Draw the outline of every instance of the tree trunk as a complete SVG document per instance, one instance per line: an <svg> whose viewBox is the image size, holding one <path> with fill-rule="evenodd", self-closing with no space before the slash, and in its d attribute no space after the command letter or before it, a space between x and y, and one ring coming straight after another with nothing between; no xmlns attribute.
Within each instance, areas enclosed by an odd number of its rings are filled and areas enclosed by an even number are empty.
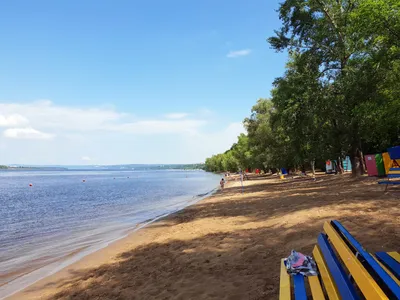
<svg viewBox="0 0 400 300"><path fill-rule="evenodd" d="M313 176L315 176L315 159L312 159L310 163L311 168Z"/></svg>
<svg viewBox="0 0 400 300"><path fill-rule="evenodd" d="M360 153L360 157L362 170L362 174L365 174L366 172L366 166L364 157L363 152L361 149L359 152Z"/></svg>
<svg viewBox="0 0 400 300"><path fill-rule="evenodd" d="M338 172L341 174L343 174L344 170L343 164L343 160L340 156L338 159L338 167L337 165L338 169Z"/></svg>
<svg viewBox="0 0 400 300"><path fill-rule="evenodd" d="M352 154L350 157L351 162L352 166L352 176L357 177L355 176L360 176L361 172L360 171L360 163L358 157L355 156L357 155Z"/></svg>
<svg viewBox="0 0 400 300"><path fill-rule="evenodd" d="M364 163L362 151L357 147L354 147L351 152L350 158L352 165L352 176L356 176L355 177L363 175L365 171L365 163Z"/></svg>

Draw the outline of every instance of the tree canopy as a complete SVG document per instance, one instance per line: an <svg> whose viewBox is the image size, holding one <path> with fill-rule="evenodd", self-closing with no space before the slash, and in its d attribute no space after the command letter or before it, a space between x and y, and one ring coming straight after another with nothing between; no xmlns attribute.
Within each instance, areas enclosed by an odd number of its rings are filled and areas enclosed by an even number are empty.
<svg viewBox="0 0 400 300"><path fill-rule="evenodd" d="M253 106L250 116L243 121L248 135L241 135L231 149L223 154L216 155L206 160L206 169L212 171L228 171L247 168L271 169L280 167L297 168L314 167L315 162L331 159L340 159L349 154L353 165L354 175L364 173L363 153L383 152L389 146L400 144L400 2L396 0L286 0L281 3L278 11L282 25L268 41L272 48L278 51L286 51L289 55L285 73L274 81L270 99L261 99Z"/></svg>

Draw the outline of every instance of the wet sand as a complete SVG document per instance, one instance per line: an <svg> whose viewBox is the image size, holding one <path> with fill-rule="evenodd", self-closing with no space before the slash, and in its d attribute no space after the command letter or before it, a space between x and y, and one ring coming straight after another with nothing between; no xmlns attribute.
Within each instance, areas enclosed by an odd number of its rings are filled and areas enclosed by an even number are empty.
<svg viewBox="0 0 400 300"><path fill-rule="evenodd" d="M280 180L273 176L251 176L250 180L245 182L245 191L243 195L238 181L229 182L225 190L181 211L154 223L69 266L61 271L38 282L7 299L206 299L278 299L280 258L288 256L291 248L309 255L325 220L337 219L370 251L400 251L400 188L391 188L388 193L383 192L384 187L378 185L375 178L352 179L349 175L319 175L316 182L306 178Z"/></svg>

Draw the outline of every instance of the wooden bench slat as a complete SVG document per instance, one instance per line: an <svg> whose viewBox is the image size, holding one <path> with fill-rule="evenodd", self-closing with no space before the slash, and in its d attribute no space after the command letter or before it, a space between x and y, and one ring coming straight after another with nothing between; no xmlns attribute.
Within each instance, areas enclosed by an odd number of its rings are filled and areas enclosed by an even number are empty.
<svg viewBox="0 0 400 300"><path fill-rule="evenodd" d="M400 280L399 280L394 276L390 270L386 268L387 267L383 265L376 257L371 254L372 256L380 265L391 277L400 287Z"/></svg>
<svg viewBox="0 0 400 300"><path fill-rule="evenodd" d="M313 299L318 300L325 300L325 298L318 276L309 276L308 279L311 291L312 297Z"/></svg>
<svg viewBox="0 0 400 300"><path fill-rule="evenodd" d="M393 257L396 261L400 263L400 253L396 252L388 252L389 255Z"/></svg>
<svg viewBox="0 0 400 300"><path fill-rule="evenodd" d="M398 262L386 252L376 252L376 255L379 260L396 276L396 278L400 279L400 263Z"/></svg>
<svg viewBox="0 0 400 300"><path fill-rule="evenodd" d="M314 258L317 264L319 272L321 276L321 279L326 291L328 296L330 300L339 300L341 299L336 286L333 280L333 278L328 269L326 265L321 252L317 244L314 248L313 253Z"/></svg>
<svg viewBox="0 0 400 300"><path fill-rule="evenodd" d="M335 284L340 295L342 299L360 299L356 293L356 292L348 277L340 263L327 239L326 235L321 233L318 237L318 244L328 268L329 272L333 276Z"/></svg>
<svg viewBox="0 0 400 300"><path fill-rule="evenodd" d="M282 300L291 300L291 295L290 280L290 276L287 272L286 265L285 267L284 259L282 259L281 262L280 281L280 294L279 299Z"/></svg>
<svg viewBox="0 0 400 300"><path fill-rule="evenodd" d="M365 261L363 261L364 265L367 265L374 270L376 274L382 281L381 283L383 288L390 294L391 298L395 298L400 299L400 286L392 278L389 273L387 273L375 259L375 258L371 256L368 252L364 250L360 243L346 230L342 224L335 220L331 222L337 229L351 245L354 249ZM360 259L354 258L358 260Z"/></svg>
<svg viewBox="0 0 400 300"><path fill-rule="evenodd" d="M308 278L312 299L330 300L349 299L360 299L360 297L367 300L384 299L396 299L400 300L400 252L378 252L374 255L367 252L357 240L338 221L334 220L330 222L325 222L323 227L325 232L318 235L318 244L314 247L313 254L320 276L309 276ZM292 300L294 295L294 300L306 300L311 298L307 298L306 284L306 280L303 275L299 274L292 276L288 274L285 263L285 258L281 260L279 300ZM291 278L293 278L293 291L291 285Z"/></svg>
<svg viewBox="0 0 400 300"><path fill-rule="evenodd" d="M305 285L304 276L300 274L297 274L293 276L294 282L294 288L295 300L307 300L307 297Z"/></svg>
<svg viewBox="0 0 400 300"><path fill-rule="evenodd" d="M332 226L332 225L325 221L324 229L333 245L352 276L365 297L368 299L388 299L388 298L371 276L365 269L360 262Z"/></svg>

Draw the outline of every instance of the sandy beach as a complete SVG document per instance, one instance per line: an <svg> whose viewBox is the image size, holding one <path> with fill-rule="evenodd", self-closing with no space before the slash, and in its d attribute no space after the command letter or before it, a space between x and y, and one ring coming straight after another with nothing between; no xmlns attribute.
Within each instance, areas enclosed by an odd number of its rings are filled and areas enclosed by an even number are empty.
<svg viewBox="0 0 400 300"><path fill-rule="evenodd" d="M278 299L280 258L288 256L293 249L309 255L325 220L337 219L370 251L400 251L400 189L392 188L385 194L374 178L353 179L348 175L320 175L315 182L309 178L301 178L280 180L275 176L251 176L249 181L245 181L245 191L242 195L239 182L231 180L225 189L198 203L154 223L67 267L59 272L40 281L7 299L204 299Z"/></svg>

